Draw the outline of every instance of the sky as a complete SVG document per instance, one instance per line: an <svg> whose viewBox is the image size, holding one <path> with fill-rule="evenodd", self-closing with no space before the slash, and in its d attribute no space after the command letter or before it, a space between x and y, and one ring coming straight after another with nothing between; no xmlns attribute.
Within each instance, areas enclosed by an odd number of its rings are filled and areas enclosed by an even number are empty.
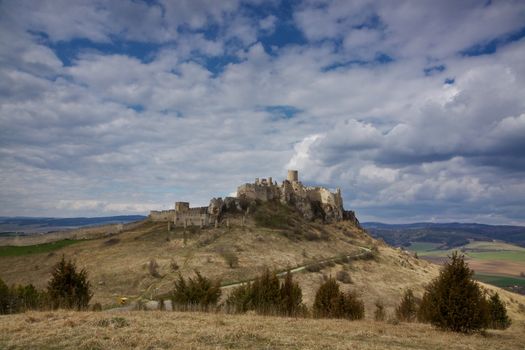
<svg viewBox="0 0 525 350"><path fill-rule="evenodd" d="M302 183L342 189L346 210L355 210L359 220L395 223L422 221L445 222L451 221L525 225L525 1L401 1L280 1L150 0L84 1L60 0L46 1L4 0L0 2L0 216L100 216L140 213L171 208L175 201L189 201L194 205L207 205L210 198L231 195L241 183L253 182L255 177L285 179L287 169L297 169Z"/></svg>

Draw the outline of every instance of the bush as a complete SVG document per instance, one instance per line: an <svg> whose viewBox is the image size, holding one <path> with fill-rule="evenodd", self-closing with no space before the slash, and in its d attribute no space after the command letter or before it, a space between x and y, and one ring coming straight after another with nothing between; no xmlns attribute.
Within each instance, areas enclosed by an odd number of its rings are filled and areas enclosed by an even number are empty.
<svg viewBox="0 0 525 350"><path fill-rule="evenodd" d="M227 250L222 252L221 251L221 255L228 266L233 269L239 266L239 260L238 256L234 252L230 250Z"/></svg>
<svg viewBox="0 0 525 350"><path fill-rule="evenodd" d="M430 323L438 328L458 332L468 333L486 328L488 323L487 303L478 284L472 280L473 272L464 261L464 256L454 252L447 263L443 266L438 277L431 282L427 287L420 305L418 316L419 320Z"/></svg>
<svg viewBox="0 0 525 350"><path fill-rule="evenodd" d="M317 263L313 263L308 265L304 268L309 272L317 272L321 271L322 267L321 264Z"/></svg>
<svg viewBox="0 0 525 350"><path fill-rule="evenodd" d="M152 276L156 278L160 278L161 277L158 271L159 266L155 259L151 259L148 264L148 270L151 276Z"/></svg>
<svg viewBox="0 0 525 350"><path fill-rule="evenodd" d="M297 316L304 313L304 306L302 303L302 291L299 285L294 281L291 272L287 273L282 284L275 273L267 269L251 283L244 284L234 289L226 300L226 305L229 311L234 312L245 312L249 310L253 310L260 314L267 314L291 316Z"/></svg>
<svg viewBox="0 0 525 350"><path fill-rule="evenodd" d="M341 282L347 284L353 283L352 282L352 280L348 272L343 270L341 270L336 273L336 279Z"/></svg>
<svg viewBox="0 0 525 350"><path fill-rule="evenodd" d="M173 306L178 305L185 306L198 306L204 310L208 310L209 306L215 306L221 294L220 281L214 281L202 276L197 270L195 278L190 278L186 281L180 274L176 282L175 280L175 287L171 296Z"/></svg>
<svg viewBox="0 0 525 350"><path fill-rule="evenodd" d="M313 306L314 316L320 318L345 318L353 320L358 319L362 319L364 316L364 303L353 293L345 293L341 292L335 279L330 278L320 286L316 294L314 304Z"/></svg>
<svg viewBox="0 0 525 350"><path fill-rule="evenodd" d="M172 259L170 262L170 267L172 271L176 271L180 268L179 267L176 261Z"/></svg>
<svg viewBox="0 0 525 350"><path fill-rule="evenodd" d="M0 279L0 314L7 314L9 310L10 297L9 288L1 278Z"/></svg>
<svg viewBox="0 0 525 350"><path fill-rule="evenodd" d="M498 293L493 294L488 301L489 326L490 328L497 329L506 329L511 325L511 321L507 314L506 309L500 298Z"/></svg>
<svg viewBox="0 0 525 350"><path fill-rule="evenodd" d="M380 301L379 300L375 302L375 306L374 317L375 321L384 321L386 317L386 314L384 308L384 304Z"/></svg>
<svg viewBox="0 0 525 350"><path fill-rule="evenodd" d="M81 310L86 309L93 294L91 290L91 285L87 278L87 272L83 269L77 272L75 264L71 261L66 261L63 255L62 258L53 268L52 277L47 286L47 291L51 304L52 308L64 308Z"/></svg>
<svg viewBox="0 0 525 350"><path fill-rule="evenodd" d="M400 321L405 322L411 322L415 321L417 314L417 302L415 298L411 289L405 290L405 292L400 303L397 307L395 311L396 318Z"/></svg>

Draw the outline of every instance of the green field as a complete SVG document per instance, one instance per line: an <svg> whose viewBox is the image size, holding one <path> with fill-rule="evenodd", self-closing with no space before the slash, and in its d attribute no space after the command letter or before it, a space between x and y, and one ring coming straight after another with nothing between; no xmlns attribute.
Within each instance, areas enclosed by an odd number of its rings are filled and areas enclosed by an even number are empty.
<svg viewBox="0 0 525 350"><path fill-rule="evenodd" d="M506 261L525 262L525 253L517 251L504 251L482 252L467 251L466 252L467 256L473 259L482 260L489 260Z"/></svg>
<svg viewBox="0 0 525 350"><path fill-rule="evenodd" d="M67 239L54 242L35 245L25 246L4 246L0 247L0 257L17 256L45 253L51 252L76 243L83 242L79 240L72 240Z"/></svg>
<svg viewBox="0 0 525 350"><path fill-rule="evenodd" d="M455 250L460 251L470 259L485 260L506 261L525 262L525 248L520 247L500 242L473 242L463 246L445 250L437 249L441 244L424 242L412 242L408 249L417 252L419 256L440 257L446 257L451 255Z"/></svg>
<svg viewBox="0 0 525 350"><path fill-rule="evenodd" d="M525 286L525 278L516 277L512 277L499 275L476 274L474 276L475 279L488 284L494 285L500 287L516 286Z"/></svg>
<svg viewBox="0 0 525 350"><path fill-rule="evenodd" d="M423 254L428 252L437 250L437 248L441 245L437 243L419 242L412 242L410 246L408 248L409 250L417 252L419 254Z"/></svg>

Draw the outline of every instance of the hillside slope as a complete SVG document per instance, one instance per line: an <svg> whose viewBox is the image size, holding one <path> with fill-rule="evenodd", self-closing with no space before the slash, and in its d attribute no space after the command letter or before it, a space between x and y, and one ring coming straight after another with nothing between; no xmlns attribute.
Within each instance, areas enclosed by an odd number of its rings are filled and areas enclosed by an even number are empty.
<svg viewBox="0 0 525 350"><path fill-rule="evenodd" d="M184 234L182 227L168 232L166 223L153 223L146 220L123 232L107 237L80 242L49 253L0 257L0 276L8 283L32 283L39 287L45 287L51 268L63 255L76 261L79 266L87 270L95 292L92 302L99 302L108 307L116 304L118 297L127 297L131 299L152 299L170 291L178 274L189 276L196 270L209 277L220 279L224 285L247 280L254 277L266 268L280 270L313 264L320 261L325 261L319 272L299 271L295 275L303 290L303 299L307 305L311 305L318 286L329 276L335 276L338 270L346 270L349 274L353 283L341 284L343 288L357 291L365 300L366 317L372 317L375 301L380 300L385 304L387 312L391 313L406 288L412 288L418 296L422 294L424 285L438 274L439 267L375 240L349 221L327 224L307 222L293 212L278 213L283 208L266 208L265 217L255 215L248 218L243 226L240 216L231 215L225 218L229 223L229 227L199 229L190 227ZM500 291L508 306L510 315L515 319L525 319L525 297ZM232 255L238 257L238 267L230 268L225 258ZM149 266L150 260L154 260L158 266L158 278L152 275ZM379 251L373 258L371 254L361 255L367 248ZM349 260L343 256L360 257Z"/></svg>

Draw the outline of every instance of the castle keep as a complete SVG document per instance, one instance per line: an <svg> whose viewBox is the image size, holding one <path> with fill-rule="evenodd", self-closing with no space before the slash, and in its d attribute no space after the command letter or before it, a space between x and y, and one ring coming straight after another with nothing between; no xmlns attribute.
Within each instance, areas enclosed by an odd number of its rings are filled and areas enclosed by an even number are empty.
<svg viewBox="0 0 525 350"><path fill-rule="evenodd" d="M299 180L298 171L289 169L287 178L280 185L271 178L256 178L254 183L247 183L238 187L236 197L213 198L208 207L200 207L190 208L189 202L175 202L175 210L151 211L149 217L153 221L171 222L174 226L199 226L203 227L220 223L223 212L243 212L251 203L271 201L277 201L292 206L308 220L320 219L324 222L335 222L343 220L351 220L357 223L354 212L344 210L340 188L333 192L323 187L312 187L303 185Z"/></svg>

